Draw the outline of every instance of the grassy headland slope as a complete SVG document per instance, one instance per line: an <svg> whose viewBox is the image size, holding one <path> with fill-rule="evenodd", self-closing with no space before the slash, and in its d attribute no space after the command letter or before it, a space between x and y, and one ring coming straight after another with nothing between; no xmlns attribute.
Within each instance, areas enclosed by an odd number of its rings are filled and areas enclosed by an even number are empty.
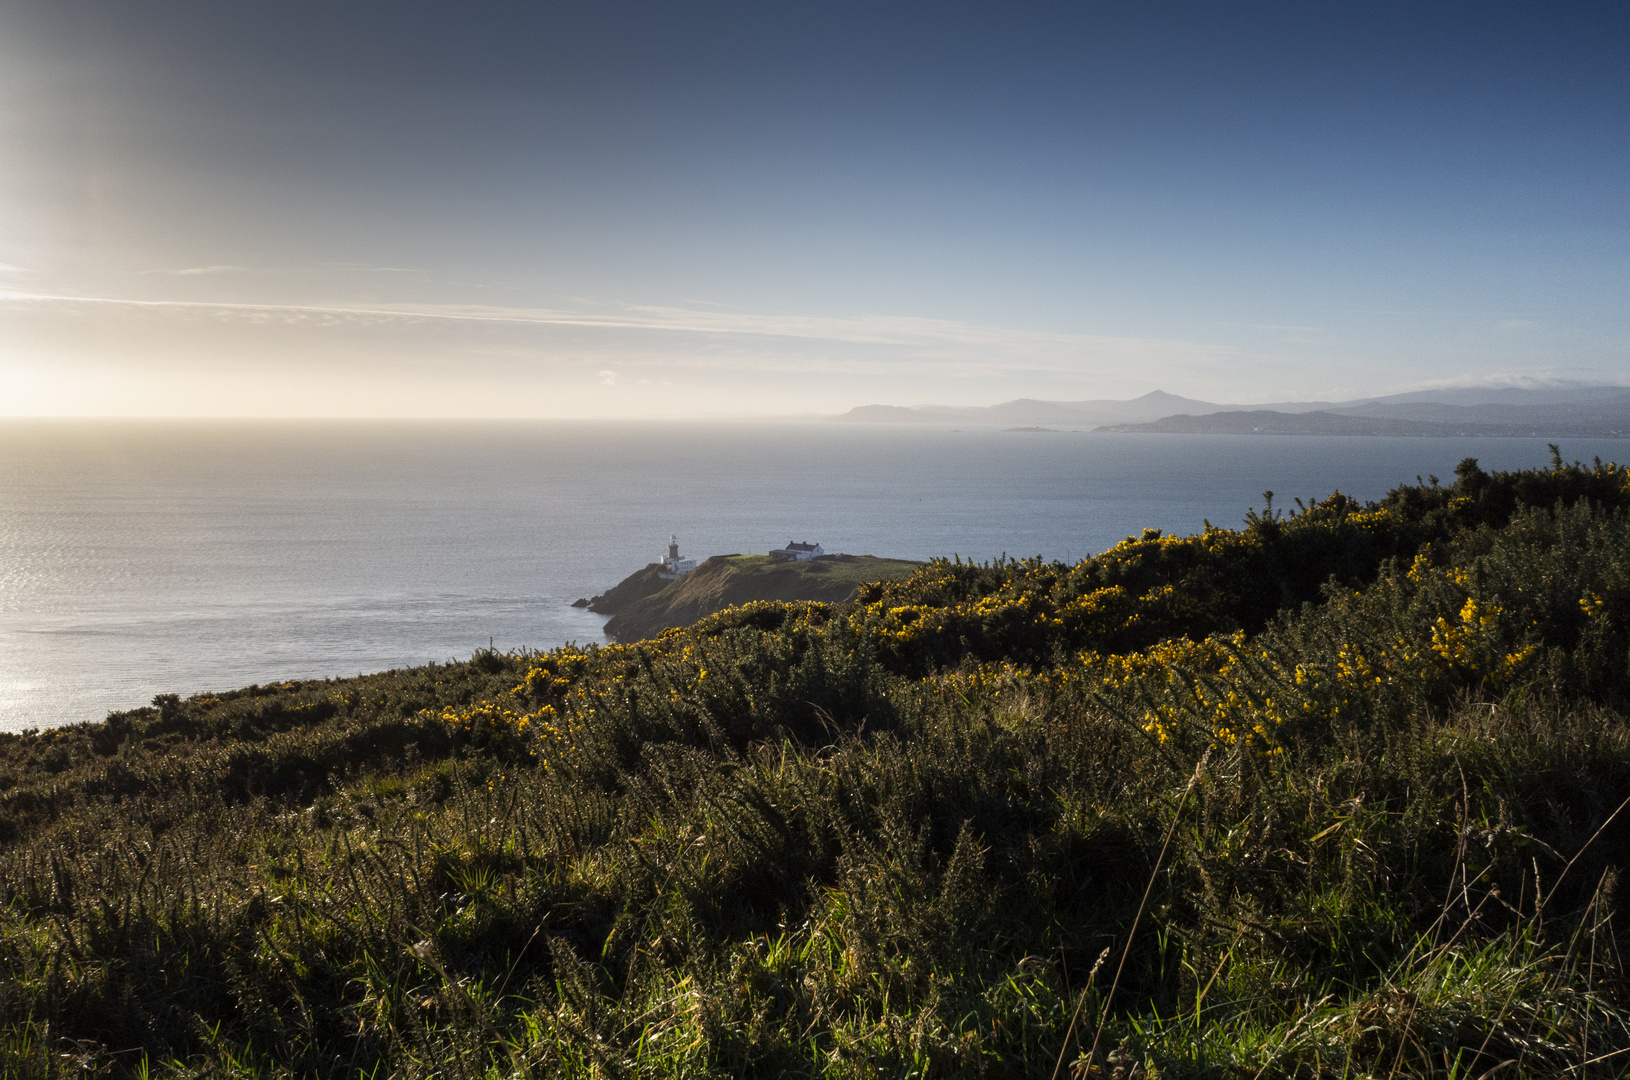
<svg viewBox="0 0 1630 1080"><path fill-rule="evenodd" d="M666 628L685 626L728 607L759 601L813 601L837 603L850 599L859 586L872 582L905 578L924 567L922 563L869 556L830 555L807 562L778 561L767 555L729 555L712 557L676 581L658 577L659 563L647 566L595 599L590 609L612 615L604 630L616 641L632 641L656 635Z"/></svg>
<svg viewBox="0 0 1630 1080"><path fill-rule="evenodd" d="M1491 476L1467 461L1454 484L1401 487L1377 505L1339 497L1182 539L1149 532L1081 564L938 562L841 603L753 602L635 644L522 655L481 653L467 663L178 699L59 732L0 737L0 1071L6 1075L313 1076L993 1076L1184 1077L1615 1076L1630 1066L1623 877L1630 849L1630 469L1584 465Z"/></svg>

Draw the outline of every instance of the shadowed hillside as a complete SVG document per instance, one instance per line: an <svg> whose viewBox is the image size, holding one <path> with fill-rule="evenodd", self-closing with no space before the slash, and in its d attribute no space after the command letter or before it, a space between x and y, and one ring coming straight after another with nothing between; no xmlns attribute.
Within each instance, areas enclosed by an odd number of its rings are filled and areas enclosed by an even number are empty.
<svg viewBox="0 0 1630 1080"><path fill-rule="evenodd" d="M682 1077L694 1076L1199 1078L1621 1076L1630 1071L1623 879L1630 848L1630 470L1557 461L1549 469L1494 475L1463 461L1454 484L1402 486L1376 504L1333 496L1285 513L1266 500L1240 527L1175 538L1150 530L1082 563L937 561L841 603L754 601L643 642L540 653L478 653L469 662L156 701L99 723L0 738L0 1072L7 1076Z"/></svg>

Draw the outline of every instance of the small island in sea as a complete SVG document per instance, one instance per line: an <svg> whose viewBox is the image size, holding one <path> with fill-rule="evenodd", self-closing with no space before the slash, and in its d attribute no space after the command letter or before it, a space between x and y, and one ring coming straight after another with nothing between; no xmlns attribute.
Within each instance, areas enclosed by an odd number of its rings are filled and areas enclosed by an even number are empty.
<svg viewBox="0 0 1630 1080"><path fill-rule="evenodd" d="M601 597L650 627L748 597L642 641L504 653L344 679L295 681L182 697L57 730L0 735L0 1073L9 1076L656 1076L1485 1077L1619 1075L1630 1034L1624 887L1630 856L1630 469L1554 461L1550 469L1489 473L1467 458L1452 481L1405 484L1375 503L1336 494L1287 510L1267 493L1242 526L1173 537L1152 528L1082 562L936 560L924 565L784 552L653 564Z"/></svg>

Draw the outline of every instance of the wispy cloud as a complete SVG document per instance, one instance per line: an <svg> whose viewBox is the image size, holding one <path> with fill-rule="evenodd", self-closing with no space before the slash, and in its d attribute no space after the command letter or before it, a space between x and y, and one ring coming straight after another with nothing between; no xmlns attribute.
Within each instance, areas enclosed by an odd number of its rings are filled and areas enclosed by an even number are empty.
<svg viewBox="0 0 1630 1080"><path fill-rule="evenodd" d="M208 266L192 267L171 270L156 270L149 273L166 274L174 276L197 276L236 273L254 272L254 268L228 265L212 265Z"/></svg>
<svg viewBox="0 0 1630 1080"><path fill-rule="evenodd" d="M1288 324L1244 323L1222 323L1223 326L1251 329L1313 333L1324 333L1323 327Z"/></svg>
<svg viewBox="0 0 1630 1080"><path fill-rule="evenodd" d="M1213 368L1238 356L1237 348L1179 340L1056 333L906 316L873 315L846 317L746 313L657 306L628 306L595 311L468 305L380 304L283 305L169 300L141 300L0 290L0 302L15 305L54 306L100 306L202 315L221 319L313 325L447 323L611 331L639 334L677 335L738 343L735 357L714 357L712 363L775 367L810 364L809 357L777 359L773 342L798 342L803 352L825 345L879 347L902 354L898 359L922 370L944 364L975 374L1002 371L1070 371L1092 362ZM820 353L822 370L852 370L872 363L857 358Z"/></svg>
<svg viewBox="0 0 1630 1080"><path fill-rule="evenodd" d="M323 263L311 268L301 268L293 272L307 272L311 270L403 274L426 274L430 271L418 268L391 266L382 266L354 263Z"/></svg>
<svg viewBox="0 0 1630 1080"><path fill-rule="evenodd" d="M291 267L261 267L223 264L178 268L159 268L142 271L149 275L184 277L235 274L297 274L350 272L355 273L422 274L429 272L415 268L339 263L325 263L313 266Z"/></svg>

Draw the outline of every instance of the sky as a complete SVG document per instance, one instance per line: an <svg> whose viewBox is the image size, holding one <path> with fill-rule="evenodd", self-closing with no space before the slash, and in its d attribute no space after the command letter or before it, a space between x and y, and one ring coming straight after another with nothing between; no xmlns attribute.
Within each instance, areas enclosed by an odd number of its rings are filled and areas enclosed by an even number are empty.
<svg viewBox="0 0 1630 1080"><path fill-rule="evenodd" d="M838 412L860 404L989 404L1014 398L1127 398L1158 389L1213 401L1336 400L1443 385L1630 381L1630 4L1616 3L822 3L281 0L7 0L0 4L0 415L597 417L756 416Z"/></svg>

